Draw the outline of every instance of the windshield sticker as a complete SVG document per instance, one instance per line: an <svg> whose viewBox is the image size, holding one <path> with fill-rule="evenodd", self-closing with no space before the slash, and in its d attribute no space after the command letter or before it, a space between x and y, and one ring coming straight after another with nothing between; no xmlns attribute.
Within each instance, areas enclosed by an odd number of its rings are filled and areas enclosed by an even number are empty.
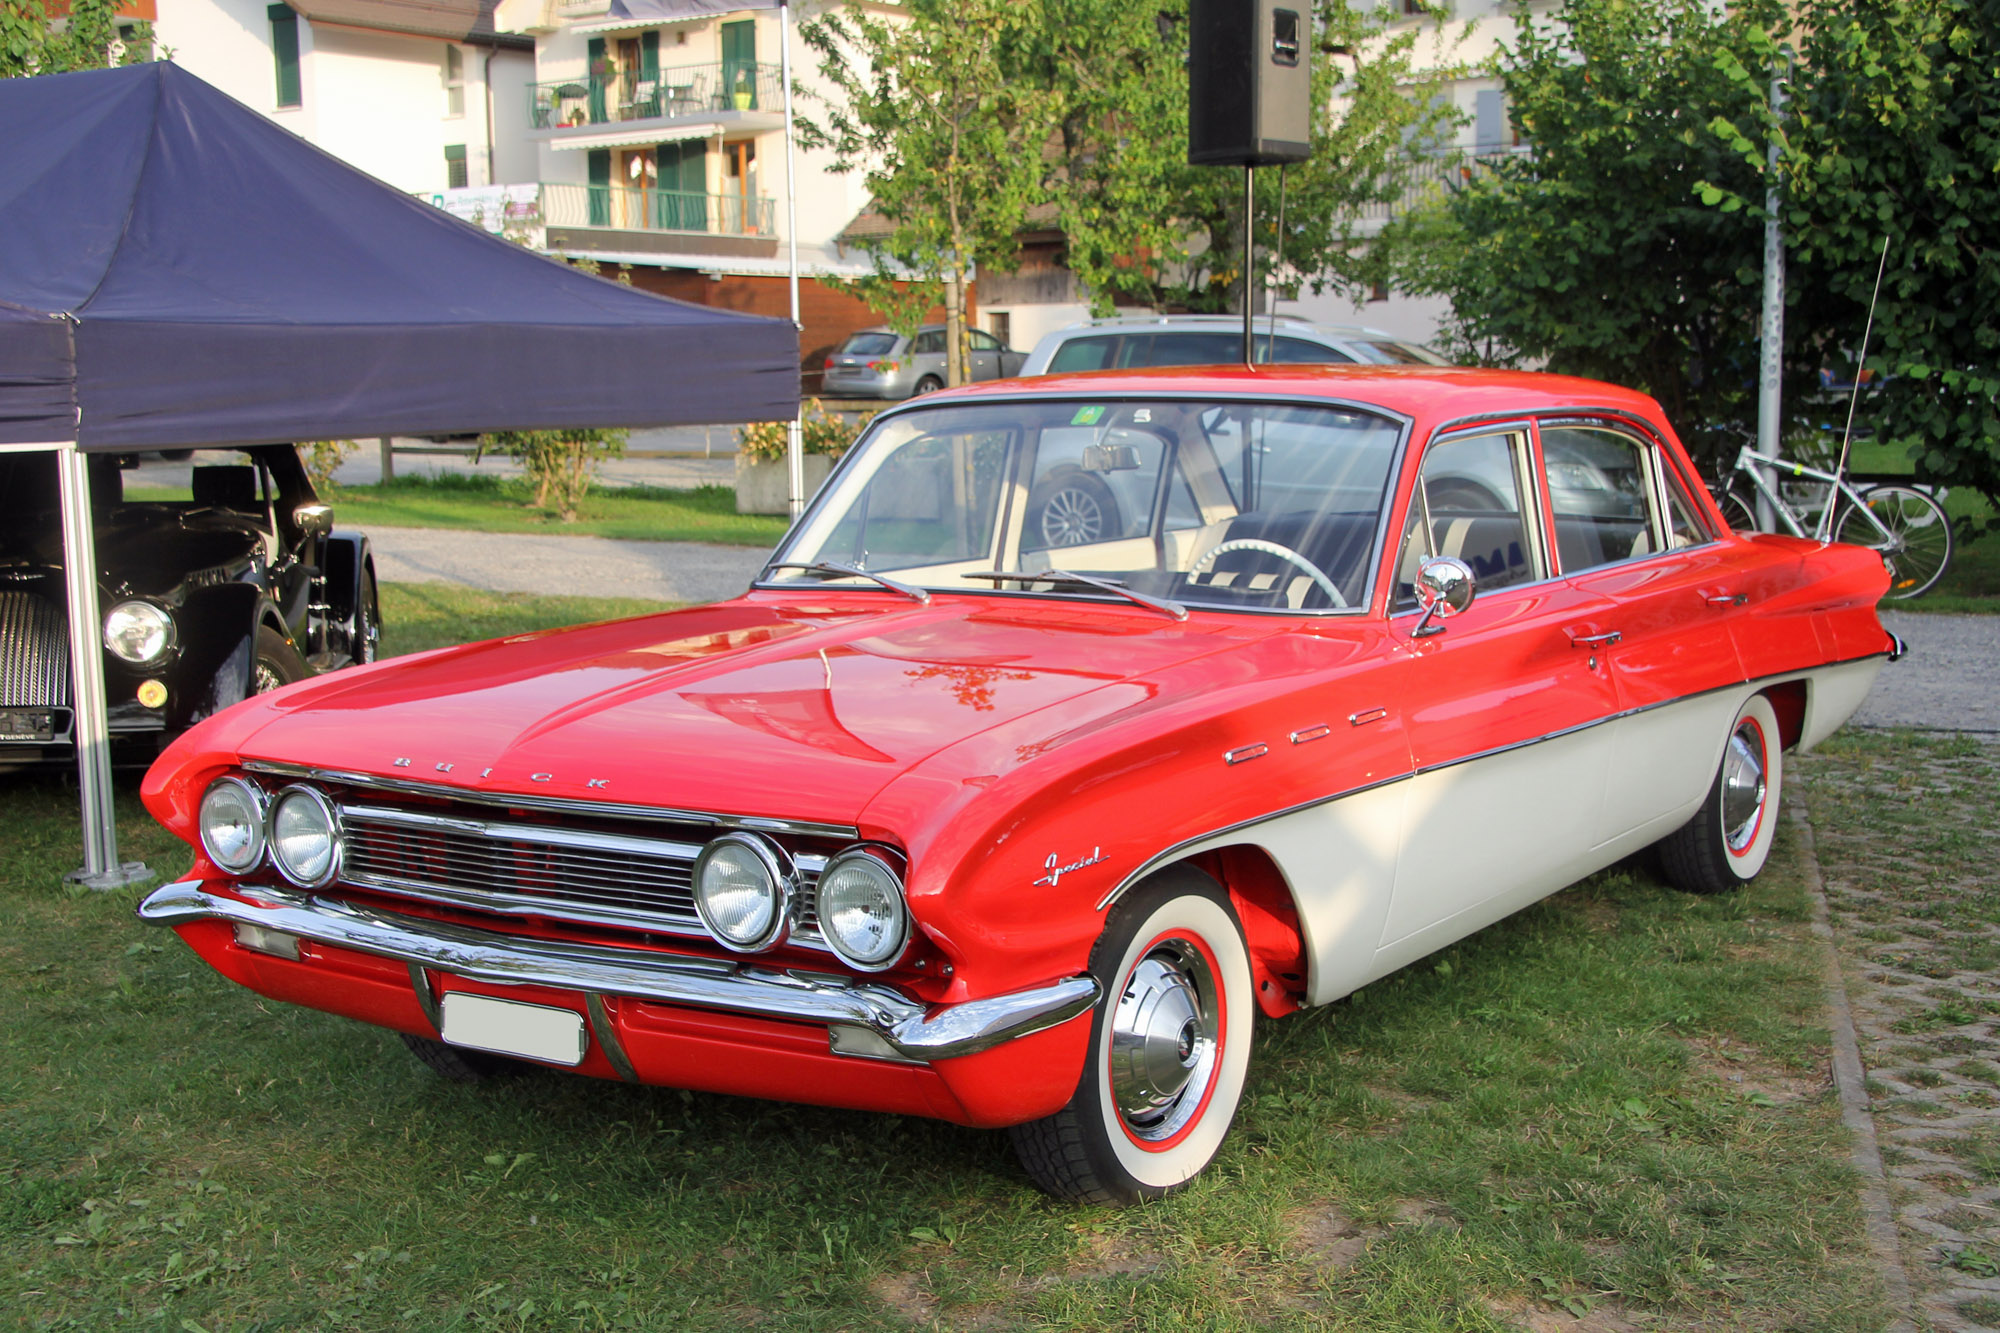
<svg viewBox="0 0 2000 1333"><path fill-rule="evenodd" d="M1087 426L1096 424L1104 415L1105 409L1103 405L1089 405L1079 409L1072 418L1071 425Z"/></svg>
<svg viewBox="0 0 2000 1333"><path fill-rule="evenodd" d="M1134 411L1132 418L1133 422L1141 424L1150 423L1152 419L1150 409L1146 408L1139 408Z"/></svg>

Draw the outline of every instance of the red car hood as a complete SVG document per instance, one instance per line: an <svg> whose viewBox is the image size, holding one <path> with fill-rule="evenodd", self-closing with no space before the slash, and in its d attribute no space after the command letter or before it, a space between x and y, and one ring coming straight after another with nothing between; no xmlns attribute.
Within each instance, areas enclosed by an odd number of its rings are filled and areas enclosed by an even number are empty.
<svg viewBox="0 0 2000 1333"><path fill-rule="evenodd" d="M773 594L631 620L520 636L342 672L246 705L266 715L238 733L241 756L456 786L853 825L870 798L903 770L959 740L1053 705L1269 631L1240 619L1176 622L1143 608L976 597L937 597L930 606L884 605L885 593L829 594L811 605Z"/></svg>

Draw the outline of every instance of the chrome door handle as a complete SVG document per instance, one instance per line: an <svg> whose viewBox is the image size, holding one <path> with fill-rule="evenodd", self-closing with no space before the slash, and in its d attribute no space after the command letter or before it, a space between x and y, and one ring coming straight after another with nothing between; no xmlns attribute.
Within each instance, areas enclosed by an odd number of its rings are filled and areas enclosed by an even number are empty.
<svg viewBox="0 0 2000 1333"><path fill-rule="evenodd" d="M1739 607L1747 603L1747 595L1739 593L1726 593L1706 596L1705 600L1708 605L1714 607Z"/></svg>
<svg viewBox="0 0 2000 1333"><path fill-rule="evenodd" d="M1622 640L1622 632L1616 630L1596 634L1580 635L1571 634L1573 646L1580 648L1593 648L1614 645Z"/></svg>

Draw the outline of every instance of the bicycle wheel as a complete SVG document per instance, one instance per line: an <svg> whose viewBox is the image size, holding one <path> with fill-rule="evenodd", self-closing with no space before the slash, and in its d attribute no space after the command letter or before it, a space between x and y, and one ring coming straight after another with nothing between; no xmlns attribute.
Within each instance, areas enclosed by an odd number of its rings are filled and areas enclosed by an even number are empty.
<svg viewBox="0 0 2000 1333"><path fill-rule="evenodd" d="M1920 596L1934 587L1949 566L1953 545L1949 519L1937 502L1924 491L1897 485L1877 485L1862 493L1862 503L1877 522L1869 522L1859 508L1850 507L1842 514L1834 534L1835 539L1880 549L1892 577L1887 599L1908 599ZM1886 542L1876 528L1876 523L1890 535Z"/></svg>
<svg viewBox="0 0 2000 1333"><path fill-rule="evenodd" d="M1758 532L1754 502L1747 493L1735 488L1731 488L1714 494L1717 505L1730 530L1738 532Z"/></svg>

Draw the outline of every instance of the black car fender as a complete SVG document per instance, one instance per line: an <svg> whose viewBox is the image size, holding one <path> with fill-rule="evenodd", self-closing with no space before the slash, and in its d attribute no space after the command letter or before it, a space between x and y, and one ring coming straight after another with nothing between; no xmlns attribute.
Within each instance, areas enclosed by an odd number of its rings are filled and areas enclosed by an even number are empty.
<svg viewBox="0 0 2000 1333"><path fill-rule="evenodd" d="M259 627L267 623L290 641L292 637L279 610L262 589L251 583L229 583L193 591L176 613L182 643L187 646L178 665L182 686L174 691L169 708L169 727L184 728L251 695L256 635Z"/></svg>
<svg viewBox="0 0 2000 1333"><path fill-rule="evenodd" d="M352 647L359 629L358 604L364 572L372 568L372 549L365 533L353 530L335 530L325 539L321 554L330 644L343 644Z"/></svg>

